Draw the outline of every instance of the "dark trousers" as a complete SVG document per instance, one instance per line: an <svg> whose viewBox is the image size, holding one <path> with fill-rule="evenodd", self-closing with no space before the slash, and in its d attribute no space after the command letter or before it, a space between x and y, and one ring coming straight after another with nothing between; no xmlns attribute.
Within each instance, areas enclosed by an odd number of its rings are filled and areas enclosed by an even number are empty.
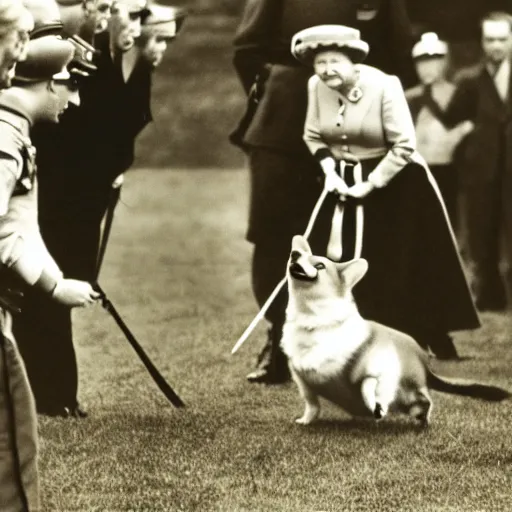
<svg viewBox="0 0 512 512"><path fill-rule="evenodd" d="M38 453L38 445L37 422L33 398L22 359L10 332L10 314L0 308L0 510L7 512L28 511L40 510L39 505L39 479L37 459Z"/></svg>
<svg viewBox="0 0 512 512"><path fill-rule="evenodd" d="M51 412L66 407L73 410L78 404L78 369L73 339L71 310L39 294L31 293L29 289L25 298L21 314L16 315L13 327L20 351L25 363L29 380L35 397L37 410L41 412ZM96 265L101 233L101 224L107 205L107 201L85 203L80 210L79 203L75 204L72 211L52 209L43 201L39 220L42 236L49 251L63 272L65 277L94 282Z"/></svg>
<svg viewBox="0 0 512 512"><path fill-rule="evenodd" d="M511 190L500 179L487 182L467 185L464 190L463 205L463 210L465 221L465 241L471 278L471 283L477 306L482 309L503 309L507 303L507 293L512 296L512 241L511 237L512 229L512 207L510 198L506 192ZM503 255L505 260L505 280L502 275L500 264Z"/></svg>
<svg viewBox="0 0 512 512"><path fill-rule="evenodd" d="M246 238L254 244L252 264L252 286L254 295L259 306L263 305L281 279L285 276L293 236L304 232L314 205L321 191L320 169L317 163L304 147L304 153L291 154L265 148L255 148L249 152L249 163L251 182L251 190L248 233ZM286 359L279 346L288 298L286 287L281 291L266 314L266 320L270 323L269 338L259 358L260 363L263 358L271 360L277 373L287 368Z"/></svg>

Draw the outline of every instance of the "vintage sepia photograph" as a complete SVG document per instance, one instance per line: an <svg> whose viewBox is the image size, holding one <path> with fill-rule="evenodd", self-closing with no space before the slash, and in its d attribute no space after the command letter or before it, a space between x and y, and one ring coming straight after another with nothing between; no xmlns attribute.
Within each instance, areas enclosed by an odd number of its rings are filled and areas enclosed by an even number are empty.
<svg viewBox="0 0 512 512"><path fill-rule="evenodd" d="M0 512L509 512L512 507L512 0L31 0L0 0Z"/></svg>

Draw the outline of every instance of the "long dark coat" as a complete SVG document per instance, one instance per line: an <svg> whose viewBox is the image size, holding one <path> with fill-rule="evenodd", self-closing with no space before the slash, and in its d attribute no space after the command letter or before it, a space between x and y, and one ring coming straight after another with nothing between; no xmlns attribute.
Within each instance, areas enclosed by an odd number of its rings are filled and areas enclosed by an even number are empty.
<svg viewBox="0 0 512 512"><path fill-rule="evenodd" d="M298 31L317 24L344 24L361 29L362 38L368 42L371 49L366 63L400 77L404 86L412 85L415 79L410 53L412 42L412 30L403 0L377 0L373 2L363 2L356 0L248 0L234 43L235 48L234 63L246 92L254 83L258 83L258 104L249 101L248 110L233 138L235 143L243 144L249 152L265 150L289 155L289 162L278 169L265 165L263 156L258 155L257 170L252 169L252 189L248 239L255 243L273 238L289 237L304 226L320 186L319 182L313 181L318 170L317 164L311 157L303 141L303 135L307 104L307 82L312 73L311 69L299 64L290 54L291 37ZM377 12L374 18L368 21L360 20L362 4L374 4Z"/></svg>
<svg viewBox="0 0 512 512"><path fill-rule="evenodd" d="M492 79L485 66L481 66L473 73L463 78L459 84L447 109L441 117L450 126L467 119L474 122L475 128L467 137L458 155L461 166L461 180L464 185L478 186L507 176L512 177L512 72L510 76L508 101L504 102L499 96Z"/></svg>

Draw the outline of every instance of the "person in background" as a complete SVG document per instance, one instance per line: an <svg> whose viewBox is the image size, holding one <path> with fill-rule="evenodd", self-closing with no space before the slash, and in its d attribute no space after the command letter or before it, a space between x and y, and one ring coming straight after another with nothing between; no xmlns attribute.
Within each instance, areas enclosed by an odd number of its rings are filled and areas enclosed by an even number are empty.
<svg viewBox="0 0 512 512"><path fill-rule="evenodd" d="M94 36L107 30L112 8L113 0L57 0L59 5L61 19L64 25L64 32L68 35L77 35L91 44L94 42Z"/></svg>
<svg viewBox="0 0 512 512"><path fill-rule="evenodd" d="M161 63L169 44L174 40L184 21L186 14L184 10L179 8L152 3L149 7L149 13L142 26L141 36L137 40L134 49L137 52L154 68L158 67Z"/></svg>
<svg viewBox="0 0 512 512"><path fill-rule="evenodd" d="M80 85L81 107L69 107L58 126L42 126L33 135L38 151L37 161L40 177L39 212L42 235L50 251L66 275L95 282L98 278L100 245L105 249L107 240L102 237L102 222L107 211L113 211L119 198L123 175L133 163L135 138L152 119L150 106L151 80L154 64L143 59L140 50L131 51L142 32L141 22L143 17L163 29L169 36L172 23L169 14L175 15L177 30L181 25L184 11L171 8L156 8L157 14L151 14L144 1L124 0L115 3L109 31L95 34L95 48L85 46L80 68L85 76L76 75ZM29 363L27 367L30 380L33 386L38 413L51 416L84 418L89 414L78 399L79 382L77 361L73 340L72 317L68 309L41 303L40 297L32 296L23 314L26 320L17 322L20 350ZM51 341L51 351L37 342L41 335ZM87 55L93 56L92 68L84 63Z"/></svg>
<svg viewBox="0 0 512 512"><path fill-rule="evenodd" d="M355 300L363 317L382 323L412 336L422 346L440 359L459 359L449 332L477 328L479 323L439 191L422 156L416 151L415 130L399 78L362 63L371 50L356 29L344 26L322 25L300 31L292 40L292 52L299 61L314 68L315 74L308 83L308 107L304 130L304 140L323 170L327 189L338 194L330 194L321 210L311 236L311 245L314 254L325 255L333 261L346 261L359 257L365 258L369 265L368 272L354 290Z"/></svg>
<svg viewBox="0 0 512 512"><path fill-rule="evenodd" d="M307 83L312 69L300 65L290 54L291 37L301 29L320 24L341 24L356 27L374 49L367 63L398 76L407 88L415 83L411 52L413 39L411 23L403 0L362 1L354 0L281 0L247 0L234 40L234 65L248 98L247 108L237 128L230 136L231 142L243 148L248 157L251 184L248 228L246 238L253 244L252 267L252 288L257 304L261 307L284 275L293 235L303 233L316 200L321 190L319 166L306 147L302 138L307 102ZM276 385L290 379L287 362L279 346L287 301L287 294L284 290L276 299L266 315L269 326L266 343L258 358L255 369L246 376L249 381Z"/></svg>
<svg viewBox="0 0 512 512"><path fill-rule="evenodd" d="M458 202L459 198L458 189L457 169L454 160L454 156L463 138L473 130L473 124L470 120L463 121L451 129L446 129L444 125L428 107L425 100L425 90L429 88L429 93L435 98L441 108L445 109L457 87L446 79L446 73L448 62L448 46L446 42L440 40L435 33L430 32L422 35L420 41L413 47L412 54L420 84L405 91L406 96L415 125L417 144L417 149L426 161L438 185L445 204L451 223L458 234Z"/></svg>
<svg viewBox="0 0 512 512"><path fill-rule="evenodd" d="M71 88L66 67L73 54L73 45L53 35L27 42L26 58L16 65L11 87L0 94L0 256L1 263L0 294L0 349L0 433L3 440L0 446L0 509L7 511L39 511L39 483L37 463L38 443L36 413L33 398L22 361L19 355L12 331L12 313L19 312L19 300L24 290L31 289L46 299L58 302L67 307L78 307L93 303L99 296L89 283L65 278L43 243L37 224L37 212L35 152L29 137L32 125L43 121L56 122L72 97L76 94ZM39 343L43 344L47 341L41 338ZM0 5L0 13L5 12ZM11 0L11 9L15 3Z"/></svg>
<svg viewBox="0 0 512 512"><path fill-rule="evenodd" d="M512 240L509 235L512 231L512 203L510 199L512 192L512 81L511 63L512 41L512 16L505 12L491 12L481 20L481 39L483 59L479 67L461 78L447 108L442 108L432 91L427 90L427 102L432 112L450 128L466 120L471 121L475 127L466 139L459 157L461 163L459 174L463 205L462 212L465 238L464 242L472 288L477 308L481 311L504 311L512 298ZM503 254L506 266L503 276L500 263Z"/></svg>
<svg viewBox="0 0 512 512"><path fill-rule="evenodd" d="M61 358L74 361L74 352L72 347L59 344L59 333L63 331L71 333L71 313L70 309L56 302L49 301L37 293L28 290L25 294L22 312L14 317L13 328L33 392L38 412L49 416L74 417L83 417L85 412L78 402L76 394L77 383L76 368L70 364L63 367L58 364ZM42 151L43 163L48 146L55 145L59 154L64 155L69 148L68 137L75 137L76 133L66 130L69 111L77 109L79 102L78 88L83 85L84 81L96 68L93 64L94 48L76 35L67 39L74 49L73 57L67 68L70 75L69 85L73 88L74 94L70 106L60 117L60 123L41 122L32 129L32 140L38 152ZM52 169L39 165L41 160L37 153L38 175L38 212L40 229L44 241L55 260L59 255L54 252L65 240L55 241L51 236L52 231L47 224L53 222L50 205L53 195ZM64 28L57 3L50 0L25 0L25 4L34 16L34 29L31 33L32 40L50 34L61 35ZM56 379L70 386L53 386ZM73 249L72 239L68 239L67 251ZM73 173L72 167L68 167L66 172ZM61 267L67 277L69 275L65 268ZM61 131L59 124L64 123Z"/></svg>

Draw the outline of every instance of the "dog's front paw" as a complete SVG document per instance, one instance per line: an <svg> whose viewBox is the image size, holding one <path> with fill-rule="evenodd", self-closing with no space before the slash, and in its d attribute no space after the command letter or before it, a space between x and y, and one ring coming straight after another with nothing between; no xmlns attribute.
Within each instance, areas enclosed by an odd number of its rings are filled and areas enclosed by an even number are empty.
<svg viewBox="0 0 512 512"><path fill-rule="evenodd" d="M295 419L295 423L299 424L300 425L309 425L315 419L313 418L308 417L305 415L303 416Z"/></svg>
<svg viewBox="0 0 512 512"><path fill-rule="evenodd" d="M295 420L296 423L302 425L308 425L312 423L318 416L320 411L319 412L319 408L315 407L308 407L305 411L302 417L299 418Z"/></svg>

